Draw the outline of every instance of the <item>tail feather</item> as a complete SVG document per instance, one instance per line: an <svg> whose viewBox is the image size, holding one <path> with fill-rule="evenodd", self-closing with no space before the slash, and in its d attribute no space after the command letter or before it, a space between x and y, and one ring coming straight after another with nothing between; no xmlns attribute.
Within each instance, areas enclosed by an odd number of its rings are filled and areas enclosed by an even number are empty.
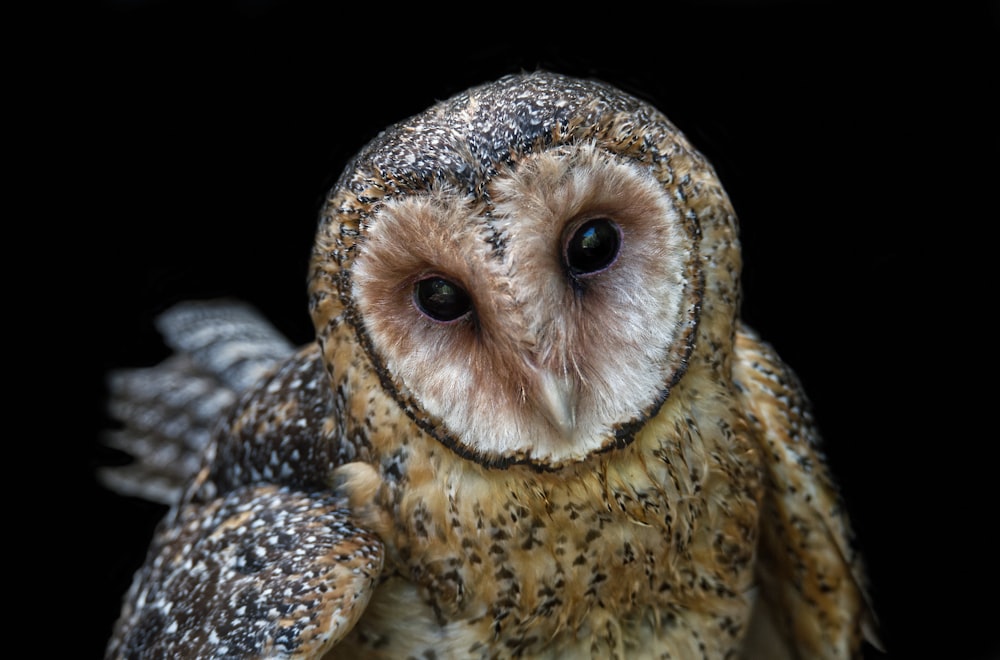
<svg viewBox="0 0 1000 660"><path fill-rule="evenodd" d="M156 325L175 354L154 367L120 370L109 375L109 415L121 423L121 428L107 432L104 443L131 456L134 461L125 465L101 468L97 478L109 489L119 493L169 505L178 499L185 484L199 468L201 454L211 437L215 425L240 394L294 352L293 345L253 309L236 301L183 302L158 317Z"/></svg>

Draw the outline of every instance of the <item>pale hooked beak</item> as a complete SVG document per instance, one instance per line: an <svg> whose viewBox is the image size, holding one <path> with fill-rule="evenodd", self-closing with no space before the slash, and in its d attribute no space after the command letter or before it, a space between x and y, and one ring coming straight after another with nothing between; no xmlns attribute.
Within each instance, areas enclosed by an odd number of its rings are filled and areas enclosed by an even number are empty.
<svg viewBox="0 0 1000 660"><path fill-rule="evenodd" d="M548 420L559 432L562 437L568 440L572 439L574 434L576 421L575 416L576 403L575 388L571 379L554 375L550 371L542 369L536 372L538 380L539 403L543 413Z"/></svg>

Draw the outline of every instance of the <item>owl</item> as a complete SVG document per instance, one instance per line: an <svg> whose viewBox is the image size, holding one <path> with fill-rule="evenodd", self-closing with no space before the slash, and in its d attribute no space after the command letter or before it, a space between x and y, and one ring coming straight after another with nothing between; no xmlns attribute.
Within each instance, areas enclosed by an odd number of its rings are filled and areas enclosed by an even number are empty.
<svg viewBox="0 0 1000 660"><path fill-rule="evenodd" d="M105 657L322 658L852 658L876 640L863 569L803 391L790 367L739 317L741 254L735 212L712 167L660 110L603 82L540 71L510 75L459 94L379 133L349 164L323 203L307 282L316 342L296 350L250 308L228 301L182 304L159 321L175 356L155 368L119 374L112 381L112 412L124 422L116 441L141 459L108 475L116 487L172 502L124 599Z"/></svg>

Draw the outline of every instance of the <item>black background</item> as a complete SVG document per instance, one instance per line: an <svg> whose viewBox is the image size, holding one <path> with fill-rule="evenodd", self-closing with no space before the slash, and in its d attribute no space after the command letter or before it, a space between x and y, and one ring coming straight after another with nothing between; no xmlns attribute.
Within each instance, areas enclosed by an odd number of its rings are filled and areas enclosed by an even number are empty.
<svg viewBox="0 0 1000 660"><path fill-rule="evenodd" d="M319 204L348 158L380 129L468 86L511 72L541 68L604 79L651 101L666 113L715 164L740 216L745 249L744 315L798 372L809 392L871 573L873 595L891 657L987 658L996 649L996 494L988 468L996 438L985 393L995 394L992 375L995 242L998 144L996 126L998 12L997 3L904 4L746 1L660 4L654 14L633 5L468 5L450 13L413 4L320 10L294 2L121 0L52 9L34 25L41 29L10 63L29 85L10 103L29 110L12 128L29 140L31 173L41 173L22 225L41 234L19 259L11 287L29 291L31 356L46 355L39 392L57 392L57 407L42 407L43 432L28 434L29 463L19 469L47 477L34 483L55 503L28 514L47 531L32 538L63 561L44 564L57 583L46 595L80 628L64 641L76 656L99 657L127 585L163 508L101 491L92 478L94 468L121 458L100 446L105 373L111 368L152 363L167 354L151 325L154 315L178 300L226 295L251 301L298 343L311 339L305 292L306 265ZM53 458L67 473L48 479Z"/></svg>

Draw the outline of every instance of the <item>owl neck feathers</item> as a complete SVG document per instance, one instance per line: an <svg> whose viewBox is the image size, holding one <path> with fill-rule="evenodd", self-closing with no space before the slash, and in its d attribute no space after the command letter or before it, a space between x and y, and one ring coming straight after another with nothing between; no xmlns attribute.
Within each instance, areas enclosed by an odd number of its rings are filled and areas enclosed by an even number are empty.
<svg viewBox="0 0 1000 660"><path fill-rule="evenodd" d="M509 633L545 639L591 626L606 616L655 631L668 619L699 618L732 620L732 645L742 633L746 591L750 588L759 499L757 455L750 450L744 421L727 405L727 379L712 381L704 371L719 368L707 355L696 355L689 372L698 389L679 383L667 403L630 444L553 472L540 472L523 465L491 470L459 457L410 423L371 437L372 459L379 485L371 491L392 571L413 584L440 622L487 620ZM690 621L690 625L701 629L707 623Z"/></svg>

